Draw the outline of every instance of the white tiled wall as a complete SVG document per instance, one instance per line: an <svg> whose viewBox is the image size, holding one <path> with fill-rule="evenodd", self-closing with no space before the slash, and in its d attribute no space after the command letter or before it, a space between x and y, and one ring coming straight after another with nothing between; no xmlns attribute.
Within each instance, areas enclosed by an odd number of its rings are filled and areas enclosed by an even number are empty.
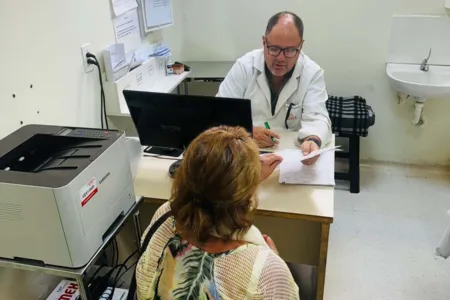
<svg viewBox="0 0 450 300"><path fill-rule="evenodd" d="M438 65L450 65L450 17L446 15L438 16L395 16L393 17L389 47L388 62L403 63L415 63L420 64L428 55L430 47L432 50L432 56L428 63Z"/></svg>

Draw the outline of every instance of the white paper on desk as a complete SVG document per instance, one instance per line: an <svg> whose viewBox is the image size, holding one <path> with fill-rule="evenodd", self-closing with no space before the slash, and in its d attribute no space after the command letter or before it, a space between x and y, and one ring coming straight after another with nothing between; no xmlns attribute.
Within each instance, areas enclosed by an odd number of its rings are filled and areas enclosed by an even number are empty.
<svg viewBox="0 0 450 300"><path fill-rule="evenodd" d="M114 12L115 16L118 16L132 9L138 8L136 7L138 6L136 0L111 0L112 7Z"/></svg>
<svg viewBox="0 0 450 300"><path fill-rule="evenodd" d="M172 9L171 4L171 0L144 0L145 22L147 28L155 27L173 23Z"/></svg>
<svg viewBox="0 0 450 300"><path fill-rule="evenodd" d="M127 53L140 47L142 42L138 16L137 9L133 9L117 17L113 21L114 25L114 29L117 43L122 43L125 45L125 49Z"/></svg>
<svg viewBox="0 0 450 300"><path fill-rule="evenodd" d="M335 185L334 174L334 151L328 151L323 153L315 164L310 166L304 165L301 161L303 155L301 150L283 150L283 151L276 153L283 157L283 161L280 165L279 183L288 184L322 185L333 186Z"/></svg>
<svg viewBox="0 0 450 300"><path fill-rule="evenodd" d="M302 161L304 161L308 159L313 158L317 156L322 154L323 153L330 151L342 151L338 148L340 148L340 146L336 146L334 147L330 147L324 148L314 151L307 155L302 157L301 160Z"/></svg>

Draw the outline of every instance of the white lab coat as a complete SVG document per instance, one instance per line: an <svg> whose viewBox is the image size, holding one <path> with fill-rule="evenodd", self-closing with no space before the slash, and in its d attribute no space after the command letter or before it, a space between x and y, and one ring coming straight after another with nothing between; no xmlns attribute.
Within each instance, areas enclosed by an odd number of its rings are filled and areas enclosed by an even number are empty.
<svg viewBox="0 0 450 300"><path fill-rule="evenodd" d="M238 59L220 86L217 97L241 98L250 99L254 126L263 126L263 122L268 122L273 130L282 128L292 130L298 130L300 140L312 135L318 136L324 144L329 143L331 136L331 123L325 103L328 98L324 78L324 71L306 55L302 51L291 77L285 85L279 96L274 116L271 112L271 94L267 78L265 74L265 67L264 54L262 48L251 52ZM291 105L291 110L289 116L287 116L288 109Z"/></svg>

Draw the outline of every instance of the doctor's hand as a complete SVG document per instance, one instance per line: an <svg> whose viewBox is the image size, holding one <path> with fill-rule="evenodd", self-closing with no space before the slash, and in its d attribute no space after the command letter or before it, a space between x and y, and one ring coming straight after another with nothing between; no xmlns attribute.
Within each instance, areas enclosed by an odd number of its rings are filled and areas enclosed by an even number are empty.
<svg viewBox="0 0 450 300"><path fill-rule="evenodd" d="M272 137L276 138L274 139L279 139L280 137L278 134L270 130L263 127L253 127L253 137L256 142L260 148L267 148L272 147L279 143L279 141L278 140L272 141Z"/></svg>
<svg viewBox="0 0 450 300"><path fill-rule="evenodd" d="M303 153L305 156L309 154L314 151L319 150L319 147L314 141L310 140L305 140L301 145L301 149ZM305 165L312 165L317 162L318 158L319 160L320 155L316 156L307 160L301 162Z"/></svg>
<svg viewBox="0 0 450 300"><path fill-rule="evenodd" d="M266 154L260 156L261 168L261 181L263 181L269 177L280 163L284 160L281 156L274 154Z"/></svg>

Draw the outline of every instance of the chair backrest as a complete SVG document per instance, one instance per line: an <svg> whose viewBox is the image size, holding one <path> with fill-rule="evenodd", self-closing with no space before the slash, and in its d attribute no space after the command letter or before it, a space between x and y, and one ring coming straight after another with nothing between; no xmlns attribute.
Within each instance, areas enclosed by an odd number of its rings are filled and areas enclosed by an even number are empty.
<svg viewBox="0 0 450 300"><path fill-rule="evenodd" d="M316 299L317 273L317 267L313 266L291 263L288 262L287 264L293 276L293 277L299 288L300 296L300 300L312 300Z"/></svg>

